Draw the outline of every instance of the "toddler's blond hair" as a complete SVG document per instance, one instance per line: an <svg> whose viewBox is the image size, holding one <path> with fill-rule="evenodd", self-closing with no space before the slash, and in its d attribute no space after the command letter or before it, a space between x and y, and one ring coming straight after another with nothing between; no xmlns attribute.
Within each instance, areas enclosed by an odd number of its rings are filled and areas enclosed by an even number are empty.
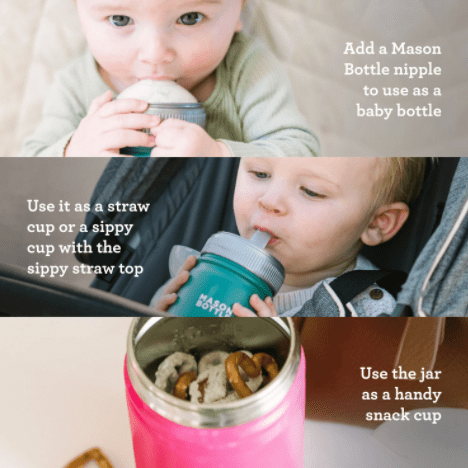
<svg viewBox="0 0 468 468"><path fill-rule="evenodd" d="M426 164L426 158L422 157L387 157L382 158L381 169L381 175L378 179L376 190L377 199L382 203L389 203L397 201L408 203L416 199L422 189Z"/></svg>

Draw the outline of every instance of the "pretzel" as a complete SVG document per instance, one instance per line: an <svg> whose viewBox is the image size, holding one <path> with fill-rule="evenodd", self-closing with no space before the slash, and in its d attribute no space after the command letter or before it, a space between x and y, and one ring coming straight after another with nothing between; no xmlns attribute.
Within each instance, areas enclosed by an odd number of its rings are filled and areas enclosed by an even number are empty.
<svg viewBox="0 0 468 468"><path fill-rule="evenodd" d="M257 367L263 368L267 371L268 375L268 381L265 381L265 384L270 382L279 374L278 366L274 358L268 354L264 353L256 353L252 359L255 363Z"/></svg>
<svg viewBox="0 0 468 468"><path fill-rule="evenodd" d="M227 377L234 389L240 398L244 398L252 394L252 390L247 385L240 374L239 367L243 370L248 377L254 378L260 376L263 368L268 372L270 382L279 373L277 364L273 357L265 353L257 353L251 358L241 351L238 352L232 353L226 360L225 364Z"/></svg>
<svg viewBox="0 0 468 468"><path fill-rule="evenodd" d="M239 370L240 366L247 376L252 378L260 376L261 370L250 357L241 351L237 352L233 353L225 360L226 375L233 388L241 398L249 396L252 392L243 379Z"/></svg>
<svg viewBox="0 0 468 468"><path fill-rule="evenodd" d="M197 379L197 374L192 371L188 371L180 374L175 384L173 392L173 396L183 400L187 400L187 391L189 386L191 382Z"/></svg>
<svg viewBox="0 0 468 468"><path fill-rule="evenodd" d="M190 384L189 393L190 393L191 401L197 403L213 403L225 397L227 393L227 386L226 371L224 366L218 365L216 366L212 366L199 374L197 379Z"/></svg>
<svg viewBox="0 0 468 468"><path fill-rule="evenodd" d="M220 365L224 366L225 361L229 355L229 353L222 351L213 351L203 356L200 360L198 364L198 369L199 373L203 373L206 369L207 370L211 367L215 366Z"/></svg>
<svg viewBox="0 0 468 468"><path fill-rule="evenodd" d="M173 393L175 384L180 374L191 371L197 372L197 364L195 359L192 355L181 352L175 352L164 359L164 361L160 364L156 373L156 378L155 385L159 388L169 393Z"/></svg>
<svg viewBox="0 0 468 468"><path fill-rule="evenodd" d="M99 448L95 447L82 454L68 464L67 464L65 468L80 468L84 467L86 463L92 460L96 461L97 465L101 468L114 468L109 461L101 451Z"/></svg>

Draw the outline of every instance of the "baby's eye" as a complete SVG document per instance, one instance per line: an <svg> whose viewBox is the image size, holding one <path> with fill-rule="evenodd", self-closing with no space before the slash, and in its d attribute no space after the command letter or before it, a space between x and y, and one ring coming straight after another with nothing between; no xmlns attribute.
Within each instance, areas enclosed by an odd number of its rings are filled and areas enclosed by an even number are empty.
<svg viewBox="0 0 468 468"><path fill-rule="evenodd" d="M318 193L308 189L305 187L301 187L301 189L308 197L319 198L324 198L324 196Z"/></svg>
<svg viewBox="0 0 468 468"><path fill-rule="evenodd" d="M109 20L114 26L121 27L127 26L131 22L131 18L127 16L123 15L113 15L109 17Z"/></svg>
<svg viewBox="0 0 468 468"><path fill-rule="evenodd" d="M269 177L269 175L268 174L264 172L254 171L250 171L255 177L261 179L265 179Z"/></svg>
<svg viewBox="0 0 468 468"><path fill-rule="evenodd" d="M192 12L184 14L180 18L179 16L178 22L184 25L192 26L200 22L204 17L205 16L200 13L196 12Z"/></svg>

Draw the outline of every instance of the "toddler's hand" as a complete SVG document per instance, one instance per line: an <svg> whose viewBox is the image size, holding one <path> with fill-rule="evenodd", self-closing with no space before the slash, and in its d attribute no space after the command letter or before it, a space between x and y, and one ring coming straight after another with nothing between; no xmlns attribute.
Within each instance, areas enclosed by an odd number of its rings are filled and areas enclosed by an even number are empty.
<svg viewBox="0 0 468 468"><path fill-rule="evenodd" d="M197 258L193 255L190 255L185 261L183 265L179 269L175 277L171 279L164 289L163 294L159 300L155 303L155 309L159 312L167 312L168 308L176 301L177 297L177 293L182 285L186 283L190 276L190 270L194 268L197 262Z"/></svg>
<svg viewBox="0 0 468 468"><path fill-rule="evenodd" d="M233 314L239 317L277 317L278 315L275 306L271 297L266 297L265 300L261 300L257 294L253 294L250 298L249 302L251 306L257 313L257 315L249 309L245 307L238 303L235 303L232 307Z"/></svg>
<svg viewBox="0 0 468 468"><path fill-rule="evenodd" d="M155 147L151 153L151 157L222 157L231 156L230 151L226 145L211 138L203 128L196 124L177 119L167 119L150 130L155 136Z"/></svg>
<svg viewBox="0 0 468 468"><path fill-rule="evenodd" d="M87 115L83 118L65 150L64 156L68 157L97 156L117 156L120 149L129 146L137 146L154 147L154 136L138 130L145 128L152 128L160 122L160 117L143 113L149 105L144 101L132 99L113 100L113 94L110 90L93 100Z"/></svg>

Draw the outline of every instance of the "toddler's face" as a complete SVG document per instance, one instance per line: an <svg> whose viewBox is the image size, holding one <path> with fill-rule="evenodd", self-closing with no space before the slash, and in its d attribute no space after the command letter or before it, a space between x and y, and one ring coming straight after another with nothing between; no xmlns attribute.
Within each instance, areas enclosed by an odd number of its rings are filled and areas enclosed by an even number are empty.
<svg viewBox="0 0 468 468"><path fill-rule="evenodd" d="M240 164L234 199L234 208L237 226L242 237L250 238L256 229L268 231L273 236L266 248L284 265L286 272L285 284L298 287L309 286L322 279L340 274L353 263L361 244L360 238L372 217L375 202L374 185L379 168L376 160L372 158L243 158Z"/></svg>
<svg viewBox="0 0 468 468"><path fill-rule="evenodd" d="M241 0L77 0L78 11L82 27L90 48L101 69L101 73L106 81L118 92L142 79L162 79L175 81L186 89L193 92L211 78L213 73L225 56L235 31L240 29L240 14L243 3Z"/></svg>

